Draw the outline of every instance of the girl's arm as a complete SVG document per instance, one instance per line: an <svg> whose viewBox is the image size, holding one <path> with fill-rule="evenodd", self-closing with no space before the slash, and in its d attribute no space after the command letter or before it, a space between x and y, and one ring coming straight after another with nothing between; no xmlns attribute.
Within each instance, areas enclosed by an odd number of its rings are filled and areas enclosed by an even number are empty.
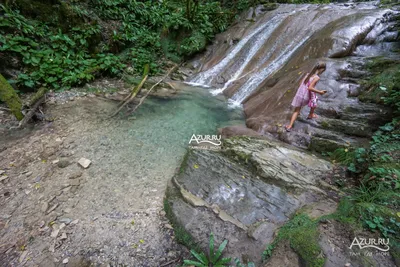
<svg viewBox="0 0 400 267"><path fill-rule="evenodd" d="M328 91L322 90L322 91L315 89L315 86L320 79L318 76L317 78L313 79L313 80L308 88L308 90L310 90L311 91L322 95L326 93Z"/></svg>

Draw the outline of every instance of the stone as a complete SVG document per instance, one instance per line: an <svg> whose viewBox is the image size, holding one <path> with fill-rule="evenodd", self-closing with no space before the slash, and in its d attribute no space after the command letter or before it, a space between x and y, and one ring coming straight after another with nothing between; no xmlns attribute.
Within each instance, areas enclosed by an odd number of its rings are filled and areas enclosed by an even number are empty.
<svg viewBox="0 0 400 267"><path fill-rule="evenodd" d="M79 186L80 184L80 179L78 178L74 179L70 179L69 181L69 185L74 186Z"/></svg>
<svg viewBox="0 0 400 267"><path fill-rule="evenodd" d="M4 176L0 176L0 182L5 180L9 177L6 175L2 175Z"/></svg>
<svg viewBox="0 0 400 267"><path fill-rule="evenodd" d="M79 223L79 219L77 219L73 221L72 220L71 224L75 225Z"/></svg>
<svg viewBox="0 0 400 267"><path fill-rule="evenodd" d="M160 212L160 216L165 217L166 216L166 212L163 210L161 211Z"/></svg>
<svg viewBox="0 0 400 267"><path fill-rule="evenodd" d="M58 167L60 168L64 168L68 167L71 163L68 159L60 159L58 163L57 164Z"/></svg>
<svg viewBox="0 0 400 267"><path fill-rule="evenodd" d="M68 179L73 179L81 177L83 173L81 172L83 171L78 171L74 172L69 175L68 174Z"/></svg>
<svg viewBox="0 0 400 267"><path fill-rule="evenodd" d="M250 227L249 226L248 235L258 241L260 241L266 244L268 244L272 243L275 231L278 229L278 225L268 222L262 222L261 224Z"/></svg>
<svg viewBox="0 0 400 267"><path fill-rule="evenodd" d="M27 172L24 174L28 177L32 175L34 173L31 171Z"/></svg>
<svg viewBox="0 0 400 267"><path fill-rule="evenodd" d="M57 164L59 161L59 159L55 159L57 160L52 161L52 164Z"/></svg>
<svg viewBox="0 0 400 267"><path fill-rule="evenodd" d="M67 225L71 223L72 221L72 219L68 218L61 218L57 220L61 223L63 223Z"/></svg>
<svg viewBox="0 0 400 267"><path fill-rule="evenodd" d="M81 158L78 162L79 165L85 169L86 169L90 166L91 162L90 160L85 158Z"/></svg>
<svg viewBox="0 0 400 267"><path fill-rule="evenodd" d="M57 238L58 235L60 231L60 229L54 229L51 233L50 237L51 236L53 238Z"/></svg>
<svg viewBox="0 0 400 267"><path fill-rule="evenodd" d="M173 227L169 224L165 224L164 226L169 229L173 229Z"/></svg>
<svg viewBox="0 0 400 267"><path fill-rule="evenodd" d="M0 175L4 174L6 172L4 170L0 170Z"/></svg>
<svg viewBox="0 0 400 267"><path fill-rule="evenodd" d="M44 202L42 205L41 210L42 212L46 212L47 211L49 207L49 203L48 202Z"/></svg>
<svg viewBox="0 0 400 267"><path fill-rule="evenodd" d="M67 238L67 234L66 233L62 233L61 237L59 238L62 240L68 239Z"/></svg>
<svg viewBox="0 0 400 267"><path fill-rule="evenodd" d="M59 204L57 204L59 203L55 204L50 208L47 210L46 214L49 214L50 213L57 208Z"/></svg>
<svg viewBox="0 0 400 267"><path fill-rule="evenodd" d="M68 214L69 213L71 212L71 208L67 208L63 210L63 212Z"/></svg>
<svg viewBox="0 0 400 267"><path fill-rule="evenodd" d="M53 253L55 252L55 243L53 242L49 247L49 251Z"/></svg>
<svg viewBox="0 0 400 267"><path fill-rule="evenodd" d="M25 259L26 255L27 257L28 251L27 250L23 251L23 253L21 255L19 259L19 263L22 263Z"/></svg>
<svg viewBox="0 0 400 267"><path fill-rule="evenodd" d="M68 257L67 259L66 257L62 262L63 264L67 264L69 261Z"/></svg>

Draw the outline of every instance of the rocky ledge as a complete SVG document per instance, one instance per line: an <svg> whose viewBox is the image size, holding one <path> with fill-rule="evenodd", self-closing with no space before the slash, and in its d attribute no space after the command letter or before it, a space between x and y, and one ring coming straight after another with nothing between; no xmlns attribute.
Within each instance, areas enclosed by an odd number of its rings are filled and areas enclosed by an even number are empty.
<svg viewBox="0 0 400 267"><path fill-rule="evenodd" d="M226 239L228 243L223 256L239 259L242 263L253 262L257 266L329 266L396 266L391 257L372 250L368 251L349 247L355 237L376 238L374 233L354 229L336 219L337 198L342 193L327 182L332 174L338 175L338 169L325 160L279 141L265 137L248 137L244 136L225 139L221 150L200 150L196 149L188 151L179 171L168 185L164 202L165 211L174 228L177 241L197 250L208 251L210 233L213 232L217 246ZM262 256L268 253L269 259L263 262Z"/></svg>
<svg viewBox="0 0 400 267"><path fill-rule="evenodd" d="M201 248L206 249L208 245L209 235L213 231L217 244L228 239L228 244L225 257L239 258L243 262L250 260L260 266L262 253L267 245L273 241L276 230L286 222L301 208L311 207L309 211L312 216L319 216L331 213L336 209L336 202L330 197L336 194L335 189L323 181L323 177L332 172L333 168L330 163L313 155L302 152L283 143L262 138L241 137L224 140L222 151L189 150L179 172L169 183L166 198L166 210L174 226L185 230Z"/></svg>

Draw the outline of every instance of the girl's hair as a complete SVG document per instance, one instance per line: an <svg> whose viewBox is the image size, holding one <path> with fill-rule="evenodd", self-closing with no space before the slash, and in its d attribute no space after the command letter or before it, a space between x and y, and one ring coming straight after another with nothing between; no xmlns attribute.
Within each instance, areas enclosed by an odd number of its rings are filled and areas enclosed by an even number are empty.
<svg viewBox="0 0 400 267"><path fill-rule="evenodd" d="M322 62L320 62L316 64L311 71L307 76L305 80L304 79L304 84L307 84L309 80L312 76L316 74L317 70L323 69L324 71L326 68L326 64Z"/></svg>

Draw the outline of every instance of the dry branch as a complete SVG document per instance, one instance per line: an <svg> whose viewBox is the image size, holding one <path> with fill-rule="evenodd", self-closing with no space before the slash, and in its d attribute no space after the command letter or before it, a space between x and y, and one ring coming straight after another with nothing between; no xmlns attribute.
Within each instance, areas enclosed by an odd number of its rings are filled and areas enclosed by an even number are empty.
<svg viewBox="0 0 400 267"><path fill-rule="evenodd" d="M112 117L119 113L122 108L132 101L135 97L140 91L148 77L149 69L149 65L147 64L144 69L143 77L140 83L137 87L133 87L132 91L131 92L122 102L122 105L110 116Z"/></svg>
<svg viewBox="0 0 400 267"><path fill-rule="evenodd" d="M18 127L16 128L22 128L29 122L31 118L35 115L36 111L41 104L44 103L45 99L45 98L44 94L40 99L37 100L35 104L31 107L29 111L19 123Z"/></svg>
<svg viewBox="0 0 400 267"><path fill-rule="evenodd" d="M179 65L175 65L168 71L166 75L161 78L163 79L161 79L149 89L147 93L141 98L139 103L138 104L130 113L131 114L136 111L139 106L143 103L146 98L154 88L158 85L174 71L178 66Z"/></svg>

